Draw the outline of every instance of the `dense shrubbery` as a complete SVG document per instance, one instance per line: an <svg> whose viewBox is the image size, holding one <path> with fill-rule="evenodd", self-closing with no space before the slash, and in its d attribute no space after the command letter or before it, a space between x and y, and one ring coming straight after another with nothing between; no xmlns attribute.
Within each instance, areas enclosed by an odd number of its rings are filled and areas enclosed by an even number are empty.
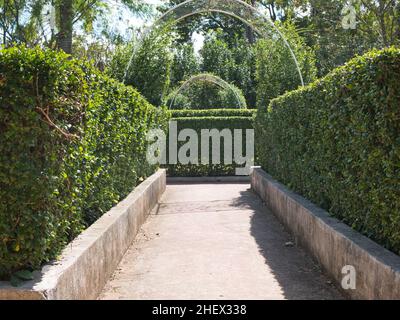
<svg viewBox="0 0 400 320"><path fill-rule="evenodd" d="M187 111L173 111L173 120L177 121L178 125L178 132L182 129L192 129L196 131L199 138L201 135L201 129L207 129L211 130L216 129L220 130L227 129L233 130L238 129L243 129L243 152L245 149L245 139L246 129L253 129L253 113L246 110L242 110L244 115L239 115L238 110L215 110L193 111L189 110ZM221 164L212 164L212 160L210 158L210 164L208 165L201 164L201 154L199 154L198 164L190 164L186 165L180 164L167 166L168 170L168 175L178 177L187 176L191 177L204 176L231 176L235 175L235 169L239 166L235 164L232 165L223 163L224 155L224 144L222 139L221 146ZM185 142L180 142L177 147L182 146ZM210 150L210 156L212 153L210 148Z"/></svg>
<svg viewBox="0 0 400 320"><path fill-rule="evenodd" d="M131 191L134 186L156 169L148 165L145 158L147 149L146 134L151 127L166 126L167 114L151 105L134 90L106 77L87 64L69 58L64 54L46 50L17 47L0 51L0 277L5 278L16 270L37 268L42 263L56 257L60 250L86 226L94 221Z"/></svg>
<svg viewBox="0 0 400 320"><path fill-rule="evenodd" d="M399 254L400 250L400 143L400 49L387 49L382 51L374 51L364 56L353 59L348 64L333 71L324 78L306 87L287 94L272 101L269 108L261 109L256 119L257 152L264 169L291 188L318 204L354 228Z"/></svg>

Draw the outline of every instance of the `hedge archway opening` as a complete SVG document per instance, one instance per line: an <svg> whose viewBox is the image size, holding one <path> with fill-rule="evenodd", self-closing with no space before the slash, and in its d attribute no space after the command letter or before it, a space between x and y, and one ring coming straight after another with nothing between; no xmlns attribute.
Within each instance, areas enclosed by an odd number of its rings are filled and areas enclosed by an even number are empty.
<svg viewBox="0 0 400 320"><path fill-rule="evenodd" d="M206 82L214 84L218 86L223 89L231 91L234 95L238 103L239 109L245 109L246 107L241 100L238 94L232 85L226 81L219 77L212 74L207 73L203 73L192 76L181 84L177 89L173 91L171 98L170 96L171 101L169 105L169 110L173 107L177 96L182 92L188 89L193 83L200 82Z"/></svg>

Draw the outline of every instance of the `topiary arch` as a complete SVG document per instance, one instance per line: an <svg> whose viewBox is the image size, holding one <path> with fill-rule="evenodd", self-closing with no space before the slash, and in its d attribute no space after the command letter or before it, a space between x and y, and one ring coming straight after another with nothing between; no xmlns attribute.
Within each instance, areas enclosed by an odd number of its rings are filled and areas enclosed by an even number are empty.
<svg viewBox="0 0 400 320"><path fill-rule="evenodd" d="M233 92L239 105L240 109L244 109L247 107L243 105L241 100L233 86L221 78L215 75L207 73L203 73L192 76L184 82L180 87L173 91L170 104L169 105L169 109L172 109L176 98L179 93L189 88L191 84L201 81L205 82L209 82L214 84L224 89L229 90Z"/></svg>
<svg viewBox="0 0 400 320"><path fill-rule="evenodd" d="M152 26L146 29L142 36L142 40L146 38L153 30L168 25L175 24L188 17L199 14L214 12L228 15L241 21L250 27L259 35L264 38L275 37L277 36L282 39L290 52L297 69L299 76L301 85L304 86L304 82L297 58L296 57L288 42L282 33L273 22L265 14L243 1L239 0L187 0L177 5L169 10L156 20ZM134 52L133 52L127 67L125 71L124 80L132 63Z"/></svg>

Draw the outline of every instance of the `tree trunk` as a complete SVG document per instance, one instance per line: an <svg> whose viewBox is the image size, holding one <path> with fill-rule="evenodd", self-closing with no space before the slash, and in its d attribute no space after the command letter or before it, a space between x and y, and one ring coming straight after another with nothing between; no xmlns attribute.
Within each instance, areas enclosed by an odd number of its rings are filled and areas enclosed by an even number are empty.
<svg viewBox="0 0 400 320"><path fill-rule="evenodd" d="M70 55L72 52L72 40L73 26L72 28L73 22L73 0L61 0L59 7L59 16L60 20L59 25L60 30L57 37L57 47Z"/></svg>
<svg viewBox="0 0 400 320"><path fill-rule="evenodd" d="M277 20L277 14L276 16L275 6L273 2L268 6L268 8L270 15L271 20L274 22Z"/></svg>
<svg viewBox="0 0 400 320"><path fill-rule="evenodd" d="M397 45L399 44L400 34L400 2L396 2L393 6L391 13L390 13L392 17L392 22L390 38L390 45Z"/></svg>
<svg viewBox="0 0 400 320"><path fill-rule="evenodd" d="M395 38L394 42L395 44L399 44L400 42L400 3L398 3L396 8L395 9L396 25Z"/></svg>
<svg viewBox="0 0 400 320"><path fill-rule="evenodd" d="M246 37L247 39L250 44L254 44L255 42L255 36L254 32L253 27L249 26L246 26ZM254 8L256 5L256 0L251 0L250 3Z"/></svg>
<svg viewBox="0 0 400 320"><path fill-rule="evenodd" d="M246 27L246 37L249 43L249 44L253 44L255 43L255 39L254 32L252 28L253 27L247 26Z"/></svg>
<svg viewBox="0 0 400 320"><path fill-rule="evenodd" d="M7 25L6 27L7 19L7 9L8 1L4 1L3 16L3 43L4 47L7 47Z"/></svg>
<svg viewBox="0 0 400 320"><path fill-rule="evenodd" d="M377 15L378 21L380 28L382 38L383 46L386 47L388 46L387 31L386 27L385 14L385 2L382 0L379 1L379 6L377 10Z"/></svg>

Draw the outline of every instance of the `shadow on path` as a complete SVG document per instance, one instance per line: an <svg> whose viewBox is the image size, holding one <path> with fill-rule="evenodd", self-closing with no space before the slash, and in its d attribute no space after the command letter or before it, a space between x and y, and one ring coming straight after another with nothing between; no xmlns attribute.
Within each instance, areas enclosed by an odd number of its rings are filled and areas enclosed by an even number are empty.
<svg viewBox="0 0 400 320"><path fill-rule="evenodd" d="M250 229L251 236L255 239L260 253L264 258L266 263L269 267L281 287L286 299L291 300L323 300L344 299L342 295L332 283L322 272L320 268L303 249L296 246L292 237L283 226L253 191L249 190L241 192L240 197L234 200L234 206L249 208L255 212L251 218Z"/></svg>

